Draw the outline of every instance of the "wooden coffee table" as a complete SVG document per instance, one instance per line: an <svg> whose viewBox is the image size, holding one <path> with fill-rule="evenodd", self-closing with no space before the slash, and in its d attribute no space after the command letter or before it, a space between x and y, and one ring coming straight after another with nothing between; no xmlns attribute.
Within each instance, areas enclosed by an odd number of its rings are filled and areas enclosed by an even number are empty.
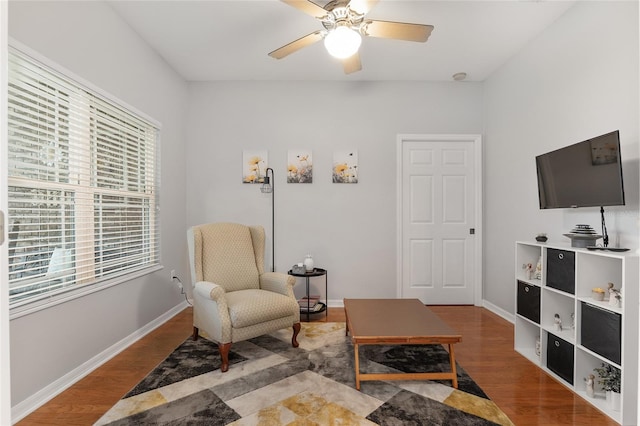
<svg viewBox="0 0 640 426"><path fill-rule="evenodd" d="M451 380L454 388L458 387L453 344L461 342L462 336L447 325L434 313L417 299L344 299L344 306L346 318L346 331L347 335L351 334L354 347L356 389L360 389L360 381L383 380ZM433 344L448 345L449 358L451 366L451 372L413 373L360 373L359 358L359 346L367 344L390 345L415 344Z"/></svg>

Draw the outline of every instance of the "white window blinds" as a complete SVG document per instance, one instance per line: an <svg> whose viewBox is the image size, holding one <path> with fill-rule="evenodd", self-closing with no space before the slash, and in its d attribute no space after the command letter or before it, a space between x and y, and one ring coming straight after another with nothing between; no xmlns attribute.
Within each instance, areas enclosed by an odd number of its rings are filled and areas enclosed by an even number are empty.
<svg viewBox="0 0 640 426"><path fill-rule="evenodd" d="M159 264L158 175L156 148L159 131L153 124L96 93L15 50L11 50L9 58L8 111L8 164L9 276L10 306L18 306Z"/></svg>

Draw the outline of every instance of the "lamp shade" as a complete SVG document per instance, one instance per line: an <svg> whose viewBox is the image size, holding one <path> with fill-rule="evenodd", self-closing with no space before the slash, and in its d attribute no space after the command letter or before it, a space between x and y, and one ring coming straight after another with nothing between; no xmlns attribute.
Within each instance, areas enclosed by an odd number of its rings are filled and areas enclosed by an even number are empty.
<svg viewBox="0 0 640 426"><path fill-rule="evenodd" d="M271 193L273 192L273 188L270 182L270 180L269 176L265 176L264 181L265 182L261 185L260 189L262 193Z"/></svg>
<svg viewBox="0 0 640 426"><path fill-rule="evenodd" d="M344 59L350 57L358 51L361 43L361 35L357 32L345 26L339 26L328 33L324 39L325 48L326 48L330 55L339 59Z"/></svg>

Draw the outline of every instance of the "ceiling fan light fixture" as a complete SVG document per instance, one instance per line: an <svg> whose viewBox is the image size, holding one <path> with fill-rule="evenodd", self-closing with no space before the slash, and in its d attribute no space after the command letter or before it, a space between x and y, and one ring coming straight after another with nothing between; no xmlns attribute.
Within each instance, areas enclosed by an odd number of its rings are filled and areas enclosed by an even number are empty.
<svg viewBox="0 0 640 426"><path fill-rule="evenodd" d="M324 39L325 47L331 56L340 59L345 59L351 56L357 52L360 46L362 39L360 34L356 31L346 26L341 25L329 32Z"/></svg>

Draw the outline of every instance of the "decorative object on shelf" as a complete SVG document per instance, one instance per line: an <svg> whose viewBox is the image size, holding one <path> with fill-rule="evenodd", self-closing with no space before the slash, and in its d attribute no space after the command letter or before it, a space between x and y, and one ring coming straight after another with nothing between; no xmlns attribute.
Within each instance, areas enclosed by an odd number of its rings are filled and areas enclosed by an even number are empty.
<svg viewBox="0 0 640 426"><path fill-rule="evenodd" d="M594 300L599 301L603 301L605 293L603 289L598 287L599 288L593 288L591 294L591 298Z"/></svg>
<svg viewBox="0 0 640 426"><path fill-rule="evenodd" d="M587 396L594 398L595 396L594 383L595 385L595 377L593 374L589 374L589 376L583 380L585 380L585 387Z"/></svg>
<svg viewBox="0 0 640 426"><path fill-rule="evenodd" d="M534 270L533 269L533 265L530 263L526 263L528 264L523 264L522 268L525 270L525 276L530 280L532 279Z"/></svg>
<svg viewBox="0 0 640 426"><path fill-rule="evenodd" d="M272 221L271 226L271 233L272 251L271 249L272 259L271 272L275 272L275 243L274 239L275 233L275 212L274 189L275 187L274 172L272 168L266 168L262 186L260 188L261 193L267 193L271 194L271 208L272 206L271 217Z"/></svg>
<svg viewBox="0 0 640 426"><path fill-rule="evenodd" d="M292 266L292 272L296 274L303 274L306 272L306 268L305 268L303 263L302 262Z"/></svg>
<svg viewBox="0 0 640 426"><path fill-rule="evenodd" d="M615 411L619 412L621 408L621 393L612 391L610 393L609 399L609 403L612 410Z"/></svg>
<svg viewBox="0 0 640 426"><path fill-rule="evenodd" d="M573 311L570 315L571 321L571 329L575 329L575 314Z"/></svg>
<svg viewBox="0 0 640 426"><path fill-rule="evenodd" d="M538 336L536 337L535 348L535 352L538 357L542 356L541 355L541 345L540 336Z"/></svg>
<svg viewBox="0 0 640 426"><path fill-rule="evenodd" d="M556 331L562 331L562 322L559 314L555 312L554 317L554 327Z"/></svg>
<svg viewBox="0 0 640 426"><path fill-rule="evenodd" d="M602 235L598 235L595 231L590 225L582 224L578 224L572 229L570 233L563 235L571 239L571 247L585 248L589 246L595 246L598 239L602 238Z"/></svg>
<svg viewBox="0 0 640 426"><path fill-rule="evenodd" d="M595 234L595 231L590 225L586 224L577 224L571 232L574 233L578 234L591 235Z"/></svg>
<svg viewBox="0 0 640 426"><path fill-rule="evenodd" d="M610 282L608 284L609 301L609 305L613 307L620 307L621 305L621 294L620 290L614 288L614 284Z"/></svg>
<svg viewBox="0 0 640 426"><path fill-rule="evenodd" d="M536 237L535 236L536 241L541 242L546 242L548 238L547 237L546 233L538 233Z"/></svg>
<svg viewBox="0 0 640 426"><path fill-rule="evenodd" d="M594 371L598 374L599 380L598 382L602 387L606 394L606 399L610 408L615 411L620 411L621 401L620 389L621 381L621 371L617 368L607 363L602 363L600 367L595 368Z"/></svg>
<svg viewBox="0 0 640 426"><path fill-rule="evenodd" d="M312 256L309 254L308 253L306 257L304 260L304 265L307 272L310 272L314 270L314 262Z"/></svg>
<svg viewBox="0 0 640 426"><path fill-rule="evenodd" d="M541 280L542 278L542 257L540 256L537 263L534 275L535 279Z"/></svg>

